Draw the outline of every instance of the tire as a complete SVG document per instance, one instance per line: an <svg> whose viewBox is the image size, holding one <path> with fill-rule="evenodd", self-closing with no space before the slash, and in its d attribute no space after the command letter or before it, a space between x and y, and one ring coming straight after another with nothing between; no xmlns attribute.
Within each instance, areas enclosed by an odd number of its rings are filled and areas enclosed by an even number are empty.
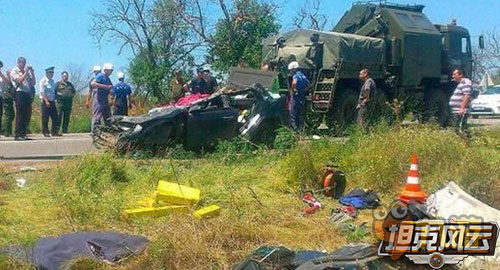
<svg viewBox="0 0 500 270"><path fill-rule="evenodd" d="M357 107L359 97L357 92L351 89L339 89L339 92L334 96L333 106L328 114L329 114L329 124L331 127L335 127L341 132L345 130L349 126L355 123L356 119L356 105Z"/></svg>
<svg viewBox="0 0 500 270"><path fill-rule="evenodd" d="M480 117L477 115L472 115L473 120L474 119L478 119Z"/></svg>
<svg viewBox="0 0 500 270"><path fill-rule="evenodd" d="M427 114L434 117L441 126L446 126L448 122L448 112L447 114L448 106L448 102L447 97L443 90L435 88L431 88L430 91L430 96L429 105L427 109Z"/></svg>

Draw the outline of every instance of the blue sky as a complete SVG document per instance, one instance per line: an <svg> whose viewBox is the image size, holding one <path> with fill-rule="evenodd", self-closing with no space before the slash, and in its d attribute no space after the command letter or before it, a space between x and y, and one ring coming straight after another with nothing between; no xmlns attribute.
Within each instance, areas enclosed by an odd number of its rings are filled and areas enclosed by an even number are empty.
<svg viewBox="0 0 500 270"><path fill-rule="evenodd" d="M81 66L89 70L93 65L108 62L115 64L115 70L125 69L131 56L129 51L117 56L118 44L105 44L101 47L97 46L89 33L89 28L92 20L90 13L93 9L103 9L102 1L92 0L0 0L0 59L8 69L16 65L16 58L20 55L24 55L35 68L39 77L43 74L43 68L50 66L57 66L56 74L71 65ZM463 0L392 0L392 2L408 4L418 3L426 6L424 11L432 22L446 23L457 17L458 24L467 27L473 36L496 29L500 32L500 21L499 16L500 0L492 0L471 1ZM277 14L283 25L283 30L291 29L292 16L298 8L304 5L305 0L275 0L282 7ZM329 29L355 1L339 0L323 0L323 11L330 16ZM473 44L477 42L477 37L473 37Z"/></svg>

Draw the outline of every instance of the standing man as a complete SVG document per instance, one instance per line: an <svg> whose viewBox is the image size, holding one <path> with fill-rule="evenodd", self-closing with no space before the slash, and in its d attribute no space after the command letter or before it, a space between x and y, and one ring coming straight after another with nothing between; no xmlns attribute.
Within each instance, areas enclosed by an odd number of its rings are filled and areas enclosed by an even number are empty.
<svg viewBox="0 0 500 270"><path fill-rule="evenodd" d="M2 125L3 107L3 93L7 88L9 81L5 75L3 74L1 70L3 66L3 64L0 60L0 136L2 133Z"/></svg>
<svg viewBox="0 0 500 270"><path fill-rule="evenodd" d="M192 94L209 94L208 83L204 80L203 75L203 69L201 68L197 68L196 71L196 76L185 84L183 88L186 92L190 92Z"/></svg>
<svg viewBox="0 0 500 270"><path fill-rule="evenodd" d="M89 83L89 91L86 97L86 102L85 104L86 108L90 108L92 98L93 98L94 90L92 86L92 82L94 81L97 76L97 75L101 73L101 67L97 65L96 64L93 68L91 76Z"/></svg>
<svg viewBox="0 0 500 270"><path fill-rule="evenodd" d="M31 66L26 66L26 59L23 57L19 57L17 61L17 66L11 72L11 80L16 92L15 98L16 108L16 123L15 140L30 140L27 136L27 131L32 111L32 100L33 102L32 94L36 80L34 71Z"/></svg>
<svg viewBox="0 0 500 270"><path fill-rule="evenodd" d="M132 94L131 88L128 84L124 82L124 73L120 72L117 75L119 81L120 82L113 86L112 94L113 96L113 102L114 106L113 115L119 115L128 116L128 109L131 109L132 103L131 92Z"/></svg>
<svg viewBox="0 0 500 270"><path fill-rule="evenodd" d="M170 101L174 103L180 98L184 95L183 87L185 83L181 73L179 70L176 70L174 74L175 74L174 78L171 80L170 85L171 99Z"/></svg>
<svg viewBox="0 0 500 270"><path fill-rule="evenodd" d="M209 93L212 94L218 90L218 85L217 81L211 74L209 69L205 69L203 73L203 79L206 81Z"/></svg>
<svg viewBox="0 0 500 270"><path fill-rule="evenodd" d="M14 99L15 95L15 91L11 81L10 70L8 70L5 77L6 81L3 84L3 106L4 120L3 124L4 130L4 136L9 137L7 136L12 136L12 132L13 122L15 118Z"/></svg>
<svg viewBox="0 0 500 270"><path fill-rule="evenodd" d="M292 82L290 86L290 94L289 109L290 123L292 128L296 131L302 130L303 125L303 116L305 104L305 99L306 93L310 85L310 83L306 76L300 71L298 70L299 66L298 62L294 61L288 65L288 69L291 73L292 77Z"/></svg>
<svg viewBox="0 0 500 270"><path fill-rule="evenodd" d="M59 122L58 123L57 132L60 133L60 128L62 124L62 133L68 133L68 129L72 108L73 99L76 93L76 90L71 82L68 81L69 77L68 72L64 71L61 74L61 79L56 85L57 100L56 105L57 103L58 118Z"/></svg>
<svg viewBox="0 0 500 270"><path fill-rule="evenodd" d="M107 63L103 65L103 72L98 74L95 79L90 83L94 93L92 94L93 98L92 103L93 107L92 124L92 131L95 132L95 127L101 123L101 118L105 125L110 125L111 109L109 100L113 86L111 81L109 77L112 73L114 68L112 64Z"/></svg>
<svg viewBox="0 0 500 270"><path fill-rule="evenodd" d="M42 124L42 132L45 137L56 136L61 136L58 132L58 118L56 106L56 85L53 79L54 73L54 67L50 67L45 70L45 77L40 80L39 87L41 102ZM50 133L49 135L48 123L50 117L52 124Z"/></svg>
<svg viewBox="0 0 500 270"><path fill-rule="evenodd" d="M462 70L456 69L453 73L453 80L458 83L458 84L451 97L449 103L450 108L452 113L452 117L451 121L455 129L458 134L467 133L467 123L469 114L471 107L471 100L472 84L471 80L465 78Z"/></svg>
<svg viewBox="0 0 500 270"><path fill-rule="evenodd" d="M366 119L369 105L371 101L374 97L376 86L375 81L370 77L369 70L365 68L359 72L359 77L363 84L360 91L359 99L358 104L356 108L358 111L357 118L357 122L358 126L364 129L366 125Z"/></svg>

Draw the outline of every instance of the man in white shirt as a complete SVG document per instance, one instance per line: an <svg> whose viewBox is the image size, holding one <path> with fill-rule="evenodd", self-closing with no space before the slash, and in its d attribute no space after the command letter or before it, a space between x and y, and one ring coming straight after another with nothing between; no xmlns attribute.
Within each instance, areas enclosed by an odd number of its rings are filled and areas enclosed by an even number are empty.
<svg viewBox="0 0 500 270"><path fill-rule="evenodd" d="M57 96L56 93L56 85L53 79L54 73L54 67L50 67L45 70L46 76L41 80L39 86L41 103L42 121L42 132L45 137L56 136L62 136L58 132L58 117L56 105L55 101ZM49 135L48 123L50 117L52 124L51 131Z"/></svg>
<svg viewBox="0 0 500 270"><path fill-rule="evenodd" d="M26 59L23 57L19 57L17 61L17 67L13 68L10 74L11 76L11 80L16 92L15 103L16 101L16 123L15 140L30 140L27 137L27 131L32 112L32 104L34 92L34 88L36 81L34 69L30 66L26 66Z"/></svg>

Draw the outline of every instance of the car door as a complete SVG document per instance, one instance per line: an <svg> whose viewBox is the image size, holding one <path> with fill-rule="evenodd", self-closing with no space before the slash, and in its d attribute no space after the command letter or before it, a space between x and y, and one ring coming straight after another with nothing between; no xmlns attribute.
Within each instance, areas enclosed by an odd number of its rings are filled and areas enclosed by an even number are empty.
<svg viewBox="0 0 500 270"><path fill-rule="evenodd" d="M219 107L215 106L189 112L187 123L187 131L186 144L189 149L199 149L209 147L214 145L221 140L228 140L234 137L237 132L237 120L239 113L237 109L230 107Z"/></svg>

